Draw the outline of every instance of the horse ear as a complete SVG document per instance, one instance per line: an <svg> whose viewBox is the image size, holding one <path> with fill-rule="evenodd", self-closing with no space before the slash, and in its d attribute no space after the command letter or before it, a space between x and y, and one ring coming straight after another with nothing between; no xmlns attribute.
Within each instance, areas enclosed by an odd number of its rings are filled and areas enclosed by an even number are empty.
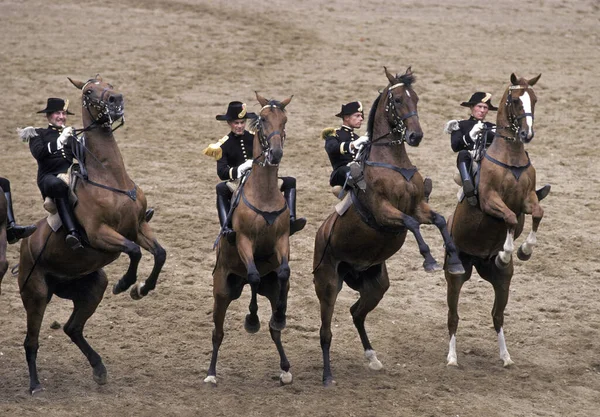
<svg viewBox="0 0 600 417"><path fill-rule="evenodd" d="M384 66L384 68L386 76L391 84L395 84L397 82L395 77L388 71L387 67Z"/></svg>
<svg viewBox="0 0 600 417"><path fill-rule="evenodd" d="M258 102L262 105L260 106L264 106L268 104L268 100L261 95L256 91L255 92Z"/></svg>
<svg viewBox="0 0 600 417"><path fill-rule="evenodd" d="M410 76L412 75L412 71L411 66L409 66L406 71L405 75Z"/></svg>
<svg viewBox="0 0 600 417"><path fill-rule="evenodd" d="M72 84L76 87L81 90L85 84L84 82L74 80L69 77L67 77Z"/></svg>
<svg viewBox="0 0 600 417"><path fill-rule="evenodd" d="M510 80L512 84L513 85L517 85L519 84L517 76L516 77L515 73L512 73L510 79Z"/></svg>
<svg viewBox="0 0 600 417"><path fill-rule="evenodd" d="M281 105L282 109L286 107L291 101L293 97L293 95L288 98L287 98L282 101L281 100Z"/></svg>
<svg viewBox="0 0 600 417"><path fill-rule="evenodd" d="M102 82L103 80L99 73L97 73L95 77L96 80Z"/></svg>
<svg viewBox="0 0 600 417"><path fill-rule="evenodd" d="M537 77L531 78L533 79L528 80L528 84L531 86L535 85L541 76L541 72Z"/></svg>

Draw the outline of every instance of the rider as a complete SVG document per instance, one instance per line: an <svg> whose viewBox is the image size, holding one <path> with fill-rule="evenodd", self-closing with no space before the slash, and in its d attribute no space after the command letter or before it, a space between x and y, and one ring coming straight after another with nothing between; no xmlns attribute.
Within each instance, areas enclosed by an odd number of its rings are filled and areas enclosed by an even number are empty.
<svg viewBox="0 0 600 417"><path fill-rule="evenodd" d="M29 139L29 147L38 164L37 182L43 198L49 197L53 199L58 213L66 231L66 244L73 249L82 248L81 237L77 229L72 208L69 202L69 187L66 182L60 179L57 175L66 173L73 162L73 153L70 145L74 139L72 135L73 128L66 125L68 115L74 115L68 110L69 102L59 98L48 98L46 107L36 113L45 113L48 123L48 128L39 128L35 130L36 134Z"/></svg>
<svg viewBox="0 0 600 417"><path fill-rule="evenodd" d="M360 101L356 101L345 104L342 104L340 112L334 116L342 118L342 125L339 129L331 128L324 129L321 135L325 142L325 149L328 155L333 171L330 176L330 185L335 189L334 193L338 194L344 185L351 186L357 186L361 189L365 189L366 183L361 177L362 171L358 163L354 161L355 155L369 139L367 135L360 137L353 131L360 128L364 119L363 107Z"/></svg>
<svg viewBox="0 0 600 417"><path fill-rule="evenodd" d="M7 240L9 244L15 243L20 239L30 236L38 228L34 225L26 226L17 225L15 219L12 204L12 200L9 180L3 177L0 177L0 187L3 191L7 202L7 227L6 225Z"/></svg>
<svg viewBox="0 0 600 417"><path fill-rule="evenodd" d="M451 134L451 146L453 151L458 153L457 164L462 184L464 194L468 202L472 207L477 205L474 182L471 176L472 155L471 151L475 150L478 137L484 131L486 149L493 141L495 134L495 124L484 120L490 110L495 112L499 109L491 104L491 94L484 92L475 92L467 102L463 102L459 105L470 108L470 115L468 119L459 121L455 120L451 120L446 123L445 132Z"/></svg>
<svg viewBox="0 0 600 417"><path fill-rule="evenodd" d="M226 114L216 115L216 120L227 122L231 131L216 143L203 150L204 155L213 156L217 161L217 174L222 181L216 186L217 200L217 210L223 234L232 245L235 241L235 232L231 229L231 225L225 222L231 207L231 199L235 189L244 173L252 168L253 158L252 160L254 135L245 129L247 118L255 119L258 117L255 113L247 112L245 103L238 101L231 101L228 106ZM306 224L306 218L296 218L296 179L292 177L280 177L283 181L281 188L290 212L290 236L304 228Z"/></svg>

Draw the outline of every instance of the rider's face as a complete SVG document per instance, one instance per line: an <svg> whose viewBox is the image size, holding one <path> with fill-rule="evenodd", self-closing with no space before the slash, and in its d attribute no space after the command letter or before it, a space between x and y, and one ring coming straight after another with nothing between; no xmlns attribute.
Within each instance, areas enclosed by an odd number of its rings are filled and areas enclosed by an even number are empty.
<svg viewBox="0 0 600 417"><path fill-rule="evenodd" d="M479 103L472 107L472 111L471 112L472 116L478 120L483 121L488 113L489 109L488 105L484 103Z"/></svg>
<svg viewBox="0 0 600 417"><path fill-rule="evenodd" d="M344 122L345 125L351 128L356 129L360 128L363 120L364 120L364 117L362 112L356 112L343 118Z"/></svg>
<svg viewBox="0 0 600 417"><path fill-rule="evenodd" d="M62 127L66 125L67 118L67 114L66 111L58 111L48 114L47 115L47 116L49 123L53 125L58 127Z"/></svg>
<svg viewBox="0 0 600 417"><path fill-rule="evenodd" d="M244 132L246 124L246 120L244 119L237 119L232 121L228 121L229 126L230 126L232 132L237 135L242 135Z"/></svg>

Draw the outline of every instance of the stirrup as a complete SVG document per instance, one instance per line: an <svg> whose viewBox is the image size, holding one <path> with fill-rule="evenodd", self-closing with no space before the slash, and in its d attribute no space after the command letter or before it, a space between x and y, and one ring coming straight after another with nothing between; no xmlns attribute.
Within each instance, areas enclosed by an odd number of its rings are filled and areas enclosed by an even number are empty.
<svg viewBox="0 0 600 417"><path fill-rule="evenodd" d="M65 239L66 244L72 249L75 250L83 248L83 245L81 244L81 240L77 232L71 232L69 233L68 233Z"/></svg>
<svg viewBox="0 0 600 417"><path fill-rule="evenodd" d="M228 227L224 227L222 231L222 234L227 240L231 245L235 245L236 241L236 232L230 228Z"/></svg>
<svg viewBox="0 0 600 417"><path fill-rule="evenodd" d="M467 179L468 180L463 181L463 191L469 205L473 206L477 206L478 200L477 202L477 198L475 194L475 189L471 180Z"/></svg>

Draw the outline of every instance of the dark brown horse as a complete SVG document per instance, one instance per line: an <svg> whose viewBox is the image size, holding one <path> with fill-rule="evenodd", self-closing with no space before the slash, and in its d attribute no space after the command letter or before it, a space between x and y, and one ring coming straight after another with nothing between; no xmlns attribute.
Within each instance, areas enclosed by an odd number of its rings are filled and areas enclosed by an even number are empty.
<svg viewBox="0 0 600 417"><path fill-rule="evenodd" d="M7 242L7 234L6 230L7 224L7 201L1 187L0 190L0 253L0 285L5 274L8 268L8 262L6 258ZM0 295L1 293L1 287L0 289Z"/></svg>
<svg viewBox="0 0 600 417"><path fill-rule="evenodd" d="M446 227L446 221L441 215L433 211L425 199L423 179L415 166L411 163L405 148L405 143L411 146L418 146L423 136L417 112L418 97L413 88L414 77L409 66L405 74L395 76L385 69L389 84L374 102L370 112L367 131L371 139L361 157L367 186L366 190L352 193L353 204L347 212L341 216L334 212L326 219L317 232L314 255L314 282L321 308L321 320L320 339L324 362L323 381L326 386L334 383L330 366L331 324L336 298L344 283L360 293L360 298L350 309L354 324L357 329L371 369L377 370L383 368L370 343L364 326L366 315L376 307L389 287L389 279L385 262L401 248L409 230L416 238L426 271L441 269L433 257L419 230L420 224L433 224L439 228L449 252L454 254L451 259L456 273L464 272Z"/></svg>
<svg viewBox="0 0 600 417"><path fill-rule="evenodd" d="M283 101L268 100L256 93L257 98L262 108L253 127L255 131L253 146L253 167L248 176L244 178L234 197L234 206L238 204L233 213L232 223L237 235L234 246L224 239L218 242L216 264L213 274L213 288L214 302L213 313L214 329L212 335L213 350L210 364L205 382L216 385L216 367L218 352L224 336L223 326L227 308L232 301L239 298L244 286L249 282L251 289L251 300L244 327L250 333L258 332L260 325L258 315L257 294L267 297L271 303L272 314L269 324L269 331L280 356L280 383L287 384L292 383L292 375L289 371L290 365L281 343L281 332L285 327L290 272L289 261L289 211L278 184L278 168L283 155L287 117L284 110L291 100L291 96Z"/></svg>
<svg viewBox="0 0 600 417"><path fill-rule="evenodd" d="M536 241L536 235L543 213L535 188L536 182L536 172L523 145L533 140L534 107L537 99L532 87L542 74L530 80L518 78L513 73L510 78L511 83L502 96L497 115L497 135L480 162L479 207L472 207L463 200L459 203L449 221L449 227L465 270L463 274L452 273L446 264L449 342L448 365L457 365L456 334L459 320L458 303L461 287L470 278L474 266L481 277L492 284L495 296L492 312L493 324L498 336L500 357L505 367L513 363L507 350L503 331L504 311L508 301L510 283L513 275L513 262L514 240L522 233L525 213L532 215L532 231L516 253L520 260L529 260Z"/></svg>
<svg viewBox="0 0 600 417"><path fill-rule="evenodd" d="M39 381L36 364L40 328L46 306L53 295L73 301L74 309L63 330L84 354L92 367L94 380L101 385L107 382L107 371L101 359L84 338L83 331L86 322L92 316L103 297L108 281L102 268L117 259L121 253L126 253L131 260L126 274L113 286L113 294L123 292L136 282L142 247L154 255L154 267L144 284L134 286L131 291L132 298L140 299L154 288L167 254L158 243L145 219L146 200L142 191L127 174L120 151L113 135L113 122L122 119L124 111L124 97L98 76L86 82L69 80L82 91L82 104L83 130L77 141L80 177L75 188L78 200L75 210L76 217L87 237L86 247L75 252L66 245L64 227L54 233L44 218L37 223L37 232L21 242L19 276L19 284L22 300L27 313L27 333L24 344L30 379L30 393L35 393L43 389Z"/></svg>

